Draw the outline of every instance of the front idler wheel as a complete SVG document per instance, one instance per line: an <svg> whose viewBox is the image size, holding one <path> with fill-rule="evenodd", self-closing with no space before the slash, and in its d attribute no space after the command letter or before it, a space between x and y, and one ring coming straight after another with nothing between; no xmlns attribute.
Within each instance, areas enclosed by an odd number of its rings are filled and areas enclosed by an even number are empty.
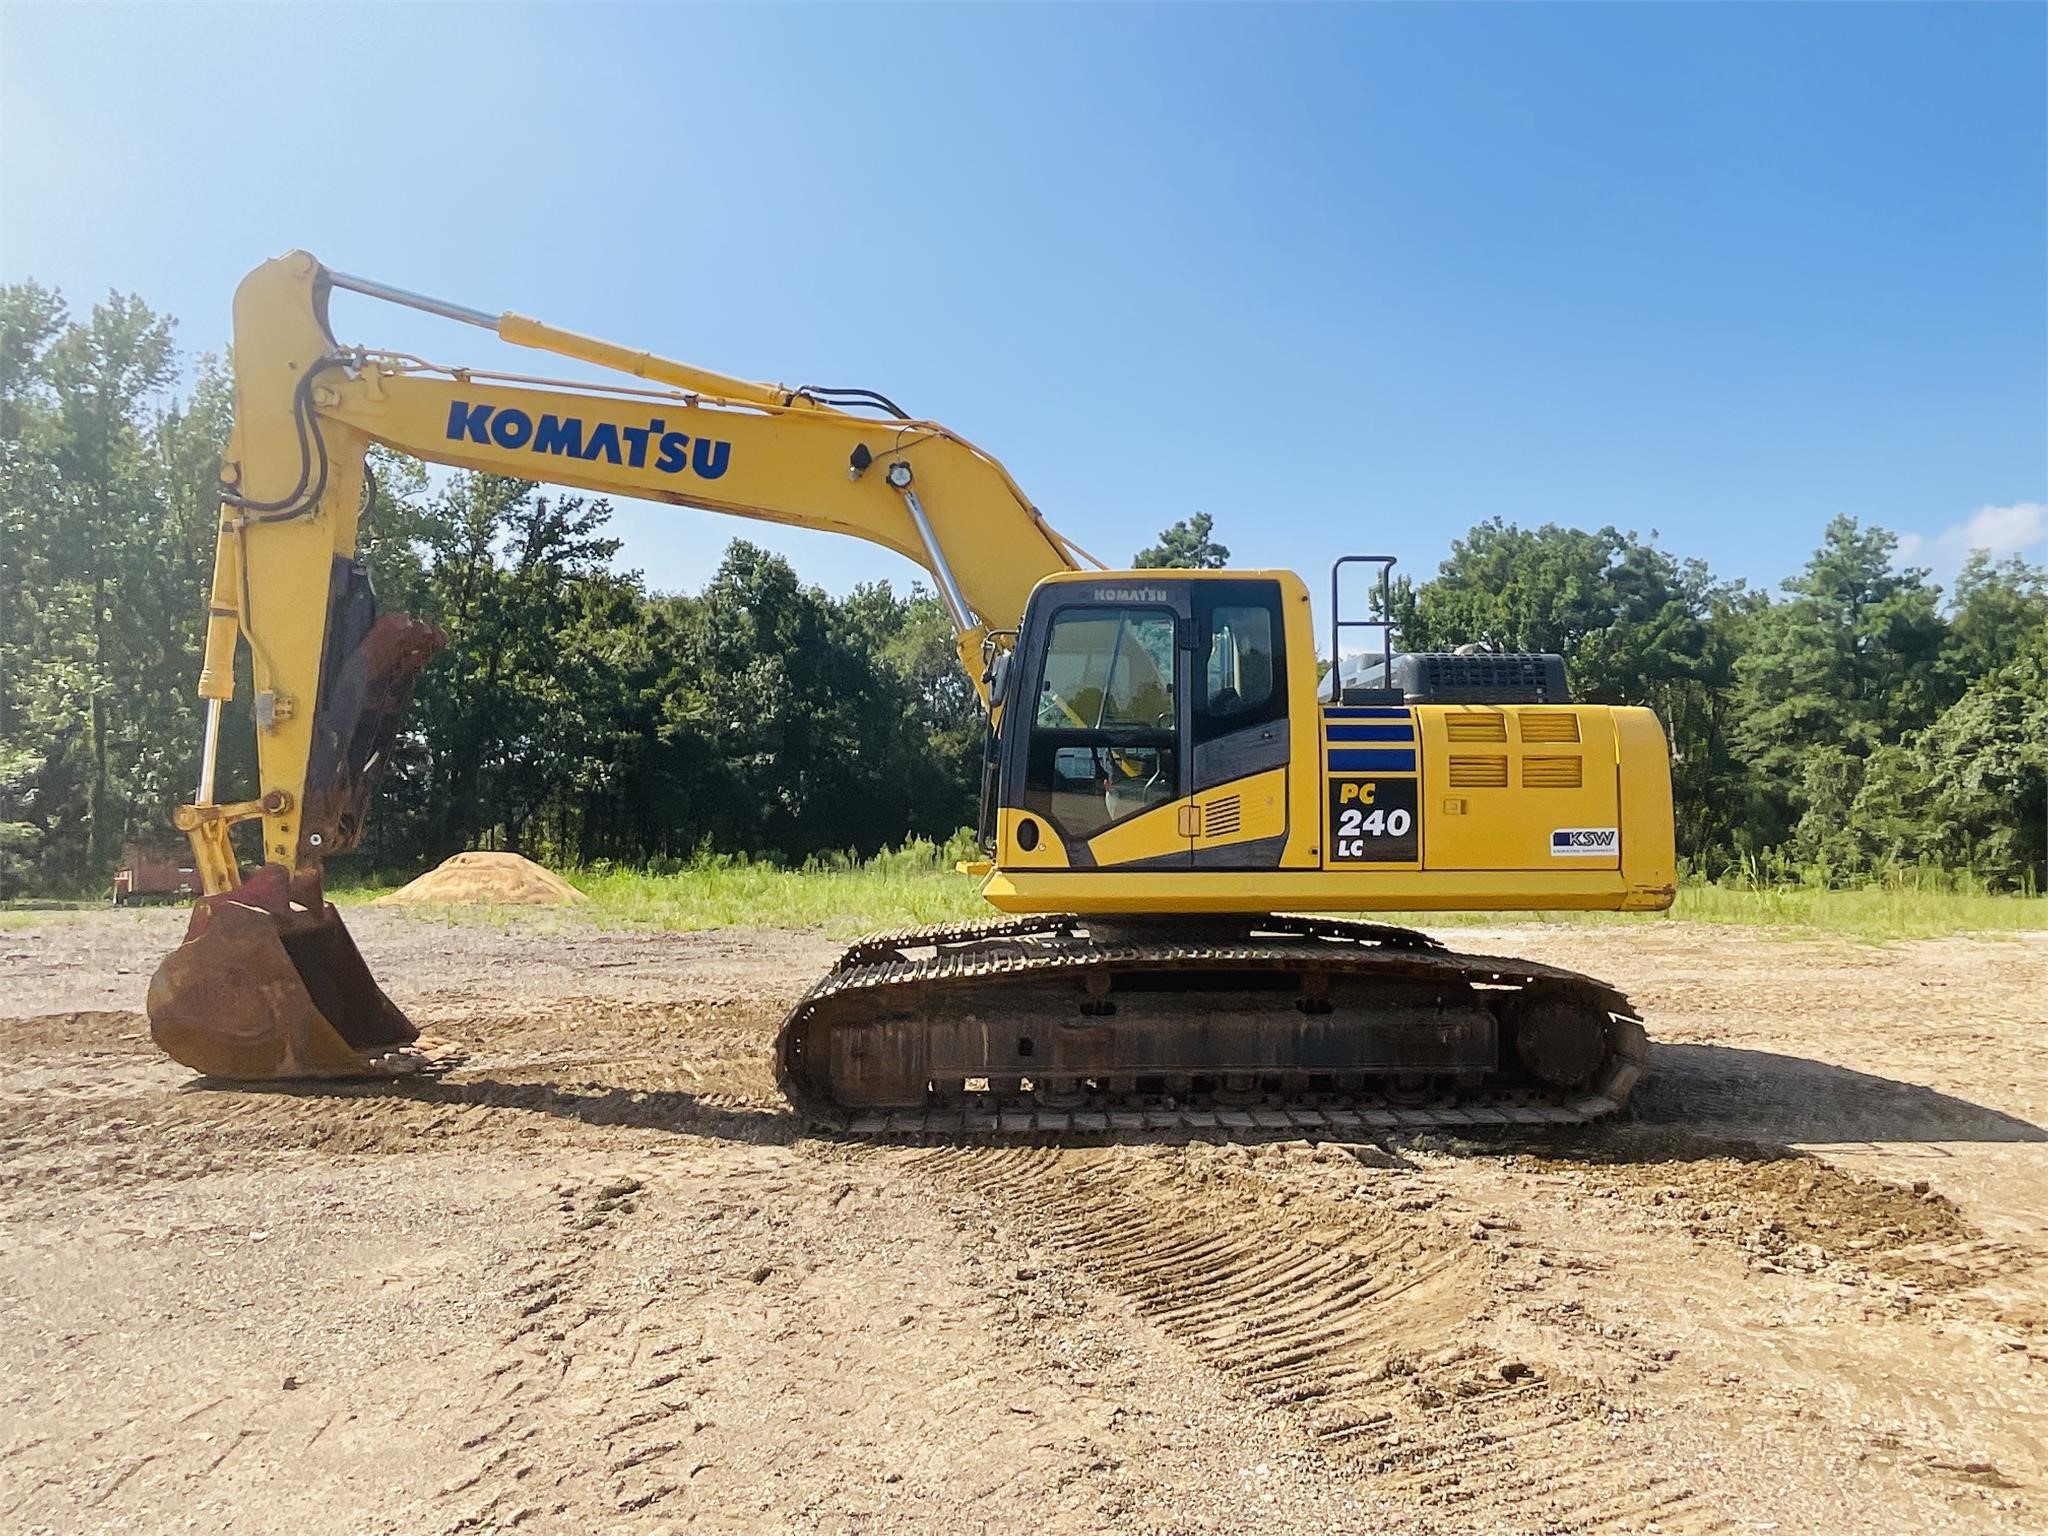
<svg viewBox="0 0 2048 1536"><path fill-rule="evenodd" d="M1512 1039L1517 1059L1536 1079L1557 1090L1579 1089L1591 1083L1608 1055L1606 1012L1571 998L1525 993L1514 998L1503 1011L1503 1023Z"/></svg>

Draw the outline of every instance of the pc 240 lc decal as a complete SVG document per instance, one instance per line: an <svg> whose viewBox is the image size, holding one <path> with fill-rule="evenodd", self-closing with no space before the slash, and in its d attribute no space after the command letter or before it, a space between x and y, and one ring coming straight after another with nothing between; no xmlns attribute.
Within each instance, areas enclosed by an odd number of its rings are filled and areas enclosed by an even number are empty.
<svg viewBox="0 0 2048 1536"><path fill-rule="evenodd" d="M1580 857L1613 857L1618 852L1619 836L1617 827L1601 828L1570 828L1553 830L1550 839L1550 854L1557 858Z"/></svg>
<svg viewBox="0 0 2048 1536"><path fill-rule="evenodd" d="M1372 778L1334 777L1329 780L1330 863L1413 863L1418 859L1419 839L1417 784L1414 778Z"/></svg>

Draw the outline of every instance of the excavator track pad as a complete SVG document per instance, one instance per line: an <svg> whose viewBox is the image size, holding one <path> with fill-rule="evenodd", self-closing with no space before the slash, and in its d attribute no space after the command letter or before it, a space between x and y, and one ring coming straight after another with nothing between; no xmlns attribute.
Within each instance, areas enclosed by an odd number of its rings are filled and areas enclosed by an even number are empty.
<svg viewBox="0 0 2048 1536"><path fill-rule="evenodd" d="M1637 1013L1618 991L1588 976L1526 961L1453 952L1426 934L1367 921L1278 916L1224 923L1113 927L1072 916L1015 918L886 934L854 944L790 1012L776 1041L777 1077L785 1094L810 1124L860 1135L1051 1134L1179 1129L1241 1131L1579 1124L1619 1112L1648 1066L1648 1041Z"/></svg>
<svg viewBox="0 0 2048 1536"><path fill-rule="evenodd" d="M169 1056L205 1075L239 1081L278 1081L412 1075L440 1064L414 1047L419 1032L376 984L335 908L323 896L317 869L291 875L279 864L268 864L237 889L196 901L185 941L160 964L149 986L146 1005L153 1039Z"/></svg>

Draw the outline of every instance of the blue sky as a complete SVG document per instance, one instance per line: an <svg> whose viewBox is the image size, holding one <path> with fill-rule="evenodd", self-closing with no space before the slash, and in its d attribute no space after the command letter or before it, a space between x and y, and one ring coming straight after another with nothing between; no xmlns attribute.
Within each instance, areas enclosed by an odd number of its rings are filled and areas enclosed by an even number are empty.
<svg viewBox="0 0 2048 1536"><path fill-rule="evenodd" d="M996 451L1063 532L1121 560L1176 518L1207 509L1240 563L1294 567L1317 588L1336 554L1382 549L1427 572L1477 518L1632 527L1766 586L1797 569L1836 512L1884 524L1945 575L1973 540L2041 554L2048 487L2048 10L2038 6L1140 8L71 6L0 5L0 278L54 282L80 307L113 286L178 316L188 349L219 349L238 276L261 258L302 245L335 266L493 310L511 308L732 373L875 388ZM734 535L778 548L829 589L914 569L867 545L669 508L622 507L625 559L662 587L698 585ZM481 333L352 300L335 306L340 336L480 365L516 356Z"/></svg>

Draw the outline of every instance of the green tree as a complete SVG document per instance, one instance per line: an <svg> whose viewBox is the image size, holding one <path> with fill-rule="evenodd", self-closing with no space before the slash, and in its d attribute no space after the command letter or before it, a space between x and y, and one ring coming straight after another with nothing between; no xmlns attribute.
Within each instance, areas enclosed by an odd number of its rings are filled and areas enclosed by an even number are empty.
<svg viewBox="0 0 2048 1536"><path fill-rule="evenodd" d="M0 286L0 897L34 887L45 856L53 799L63 796L62 773L50 760L58 726L49 705L61 678L73 667L50 634L52 513L58 494L54 453L57 405L49 369L49 352L69 323L62 297L54 291L31 282ZM83 696L82 678L64 691L67 696Z"/></svg>
<svg viewBox="0 0 2048 1536"><path fill-rule="evenodd" d="M1863 870L1903 864L1971 872L1994 884L2040 890L2048 880L2048 672L2048 618L2005 638L2010 661L1975 680L1958 700L1906 745L1879 747L1864 766L1853 805L1839 808L1840 823L1818 840L1834 867Z"/></svg>
<svg viewBox="0 0 2048 1536"><path fill-rule="evenodd" d="M1436 577L1418 588L1404 578L1395 583L1392 606L1402 647L1413 650L1449 649L1468 642L1499 651L1555 652L1577 662L1582 642L1616 623L1621 602L1611 572L1626 542L1612 527L1593 532L1548 524L1533 530L1511 525L1496 516L1455 541Z"/></svg>
<svg viewBox="0 0 2048 1536"><path fill-rule="evenodd" d="M70 325L49 351L49 369L59 403L55 458L60 491L53 512L60 537L54 542L54 573L82 605L87 674L86 734L89 774L86 792L86 864L93 870L111 866L126 827L124 770L130 766L114 748L120 721L116 698L150 640L122 617L124 602L161 577L150 562L158 541L149 536L164 522L163 487L147 438L148 411L175 376L171 323L131 296L111 294L82 325Z"/></svg>
<svg viewBox="0 0 2048 1536"><path fill-rule="evenodd" d="M1737 667L1740 719L1735 738L1749 765L1752 787L1744 837L1757 847L1790 839L1796 855L1813 855L1829 840L1839 810L1832 792L1819 795L1816 786L1861 769L1841 767L1837 756L1861 761L1928 724L1954 694L1940 663L1947 629L1938 607L1938 593L1920 569L1895 570L1896 537L1843 516L1830 521L1820 547L1800 576L1784 583L1788 598L1752 615L1746 651Z"/></svg>
<svg viewBox="0 0 2048 1536"><path fill-rule="evenodd" d="M834 847L868 853L920 826L919 793L930 783L917 764L930 747L910 682L874 651L875 625L888 602L870 590L851 615L815 587L802 587L785 560L737 540L702 596L682 617L683 660L690 679L671 702L677 724L695 734L714 786L706 831L714 846L767 851L789 860Z"/></svg>
<svg viewBox="0 0 2048 1536"><path fill-rule="evenodd" d="M1139 551L1133 559L1136 568L1219 569L1226 566L1230 557L1230 550L1213 539L1213 520L1210 514L1198 512L1188 519L1179 520L1161 532L1159 543Z"/></svg>
<svg viewBox="0 0 2048 1536"><path fill-rule="evenodd" d="M198 592L180 581L194 533L182 520L184 476L213 450L185 450L210 402L197 394L191 408L164 410L176 369L171 322L134 297L113 294L81 320L71 316L58 294L29 282L0 291L0 760L0 814L14 871L32 861L39 883L62 886L94 881L108 874L124 835L163 829L173 782L194 752L173 697L180 670ZM178 641L168 637L166 612L179 608Z"/></svg>
<svg viewBox="0 0 2048 1536"><path fill-rule="evenodd" d="M951 626L926 592L899 599L885 583L859 589L842 603L800 583L785 561L737 541L703 594L655 596L607 567L616 542L598 536L604 505L543 496L526 484L462 475L428 496L403 464L386 465L364 549L384 595L443 625L451 645L421 680L413 730L398 746L370 834L372 858L405 862L486 840L557 858L639 860L687 855L702 847L796 860L833 848L869 852L913 834L943 838L971 817L980 739L980 707L954 656Z"/></svg>
<svg viewBox="0 0 2048 1536"><path fill-rule="evenodd" d="M906 599L895 599L885 582L879 592L889 603L887 622L882 629L857 632L909 691L911 712L902 770L911 782L911 833L940 841L976 819L982 757L987 728L977 691L961 665L953 625L935 595L917 585ZM845 606L852 611L862 602L864 589L857 589Z"/></svg>
<svg viewBox="0 0 2048 1536"><path fill-rule="evenodd" d="M541 494L534 483L490 475L458 474L429 502L424 519L405 511L391 489L393 527L380 536L379 559L390 563L398 552L392 540L406 537L425 550L425 566L416 585L417 615L440 625L449 637L448 653L423 673L415 696L425 732L426 793L418 808L431 816L430 848L443 855L488 839L516 848L527 845L530 825L574 760L573 736L590 711L601 711L611 700L586 674L589 651L563 648L563 635L583 610L581 586L603 576L620 543L601 532L611 513L607 501Z"/></svg>
<svg viewBox="0 0 2048 1536"><path fill-rule="evenodd" d="M2048 619L2048 572L2015 554L1998 561L1985 550L1972 551L1959 574L1952 602L1943 665L1949 685L1957 695L1976 681L2006 666L2018 657L2034 631Z"/></svg>

